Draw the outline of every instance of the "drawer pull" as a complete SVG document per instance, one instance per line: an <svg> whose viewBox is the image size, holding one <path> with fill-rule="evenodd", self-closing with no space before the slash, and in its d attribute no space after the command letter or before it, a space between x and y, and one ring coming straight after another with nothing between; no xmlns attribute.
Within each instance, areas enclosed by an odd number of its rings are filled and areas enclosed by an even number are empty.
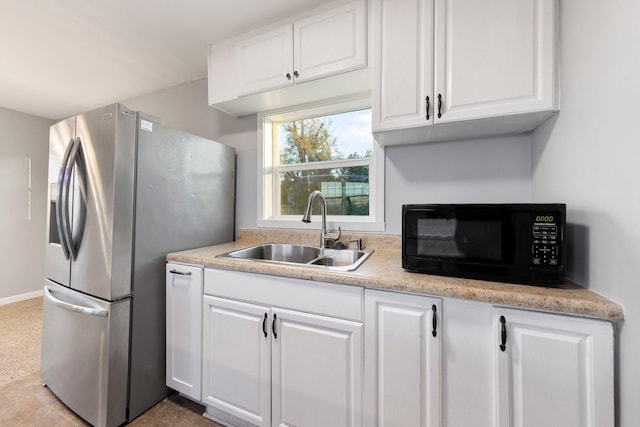
<svg viewBox="0 0 640 427"><path fill-rule="evenodd" d="M265 313L264 316L262 325L262 329L265 337L266 338L268 334L267 333L266 325L267 319L267 313Z"/></svg>
<svg viewBox="0 0 640 427"><path fill-rule="evenodd" d="M507 334L506 325L506 320L504 316L500 316L501 330L501 339L500 350L504 352L506 349Z"/></svg>
<svg viewBox="0 0 640 427"><path fill-rule="evenodd" d="M437 308L435 304L433 305L432 306L432 333L433 337L436 337L437 335Z"/></svg>
<svg viewBox="0 0 640 427"><path fill-rule="evenodd" d="M428 96L427 95L425 100L426 108L426 120L430 120L430 97Z"/></svg>
<svg viewBox="0 0 640 427"><path fill-rule="evenodd" d="M183 272L173 269L175 270L170 270L170 273L173 274L185 276L191 276L191 272Z"/></svg>
<svg viewBox="0 0 640 427"><path fill-rule="evenodd" d="M277 339L277 332L276 327L277 315L274 313L272 325L272 330L274 338L275 339Z"/></svg>

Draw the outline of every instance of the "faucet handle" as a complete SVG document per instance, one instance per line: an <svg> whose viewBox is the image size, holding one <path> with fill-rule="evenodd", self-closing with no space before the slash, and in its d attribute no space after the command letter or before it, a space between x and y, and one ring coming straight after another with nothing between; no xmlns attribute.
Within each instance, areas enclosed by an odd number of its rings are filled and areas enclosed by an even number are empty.
<svg viewBox="0 0 640 427"><path fill-rule="evenodd" d="M336 241L340 239L341 235L341 229L339 226L338 231L337 235L335 232L326 232L324 233L324 237L325 241Z"/></svg>

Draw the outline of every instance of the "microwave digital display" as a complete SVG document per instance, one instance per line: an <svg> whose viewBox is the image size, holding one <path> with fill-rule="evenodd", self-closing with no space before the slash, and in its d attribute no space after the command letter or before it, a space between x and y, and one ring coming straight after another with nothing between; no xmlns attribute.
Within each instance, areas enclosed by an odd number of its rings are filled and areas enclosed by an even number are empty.
<svg viewBox="0 0 640 427"><path fill-rule="evenodd" d="M465 204L461 205L403 205L402 260L404 269L425 273L527 284L558 284L564 282L564 267L565 251L563 238L565 226L566 208L564 204Z"/></svg>

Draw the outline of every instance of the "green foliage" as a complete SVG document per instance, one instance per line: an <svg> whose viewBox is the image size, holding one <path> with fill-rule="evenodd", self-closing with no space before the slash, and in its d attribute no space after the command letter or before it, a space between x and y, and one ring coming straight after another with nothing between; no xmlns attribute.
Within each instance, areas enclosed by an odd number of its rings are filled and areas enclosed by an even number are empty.
<svg viewBox="0 0 640 427"><path fill-rule="evenodd" d="M356 166L343 168L288 171L280 174L281 194L281 214L286 215L302 215L306 206L308 195L315 190L322 190L322 183L341 182L343 189L340 197L332 197L326 194L328 213L332 215L368 215L368 195L357 197L355 201L346 196L345 183L351 181L368 183L368 166ZM332 160L345 160L336 137L331 134L332 119L328 118L313 118L289 122L283 125L286 140L280 150L280 163L289 165L320 162ZM354 159L372 156L370 150L363 156L353 153L348 155L347 159ZM314 211L318 212L319 207L314 206Z"/></svg>
<svg viewBox="0 0 640 427"><path fill-rule="evenodd" d="M286 144L282 147L281 158L281 164L288 164L307 163L332 160L342 159L337 143L336 138L330 134L332 119L321 119L313 118L309 119L298 120L287 123L284 127L286 132Z"/></svg>

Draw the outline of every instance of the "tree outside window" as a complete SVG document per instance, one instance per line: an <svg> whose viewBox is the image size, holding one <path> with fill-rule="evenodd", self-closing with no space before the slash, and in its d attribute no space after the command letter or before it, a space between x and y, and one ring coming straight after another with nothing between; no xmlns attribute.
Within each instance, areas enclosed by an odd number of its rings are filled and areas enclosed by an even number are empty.
<svg viewBox="0 0 640 427"><path fill-rule="evenodd" d="M276 127L279 159L274 159L279 179L279 187L280 215L303 215L306 206L308 195L315 190L320 190L326 198L328 215L368 216L370 200L369 177L373 148L373 138L370 131L371 110L367 109L319 117L305 118L279 123Z"/></svg>

